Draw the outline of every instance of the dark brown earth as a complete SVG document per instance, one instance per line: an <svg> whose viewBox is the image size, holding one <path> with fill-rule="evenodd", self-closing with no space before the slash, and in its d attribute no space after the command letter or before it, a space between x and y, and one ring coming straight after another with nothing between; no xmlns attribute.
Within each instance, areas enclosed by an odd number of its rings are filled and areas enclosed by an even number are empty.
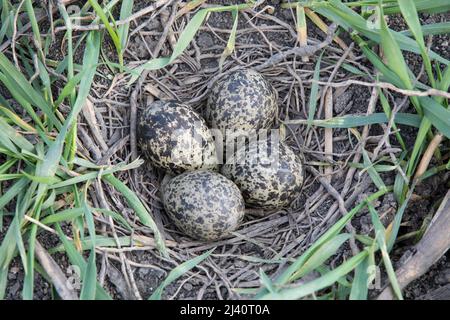
<svg viewBox="0 0 450 320"><path fill-rule="evenodd" d="M409 205L404 217L404 226L400 231L400 236L421 228L427 215L437 209L432 205L442 197L450 186L448 173L426 180L416 191L417 198ZM131 254L131 258L140 263L155 266L151 268L136 268L134 275L138 289L144 298L149 297L174 265L161 259L154 251L136 251ZM406 299L425 299L438 289L450 284L450 253L446 254L426 274L408 286L404 294ZM176 295L176 299L196 299L201 291L204 299L230 298L225 287L202 283L201 279L194 275L190 278L185 277L166 288L163 298L168 299ZM335 103L335 114L358 114L365 113L370 95L370 88L351 86ZM19 260L15 258L8 276L7 299L20 299L24 274ZM195 38L200 51L220 55L226 42L219 40L212 32L202 31ZM233 249L235 254L265 258L268 254L252 243L248 242L236 249L229 245L222 248L223 253ZM295 45L295 40L286 32L282 33L268 32L267 39L280 48L287 48ZM212 27L229 29L231 25L231 13L212 13L207 22ZM449 37L443 35L433 37L432 49L450 60ZM37 276L35 284L35 299L52 299L51 286L41 277ZM141 40L137 37L129 43L128 50L134 53L140 60L148 60L150 57ZM398 243L393 252L394 266L402 263L398 260L407 249L414 244L414 238ZM123 299L130 298L129 292L117 289L121 284L111 282L107 275L105 285L115 298ZM366 231L371 222L367 212L362 212L353 220L353 224L358 231ZM262 44L266 40L258 33L250 33L238 38L238 42L248 44ZM444 15L422 15L422 24L449 21L450 14ZM416 75L420 70L421 62L417 55L406 53L407 63ZM294 22L292 13L288 10L283 10L276 6L275 17L292 25ZM377 205L378 211L383 212L396 205L392 196L385 196ZM303 193L297 201L303 202L319 188L320 183L314 182ZM323 40L324 34L309 22L308 29L308 36L313 39ZM408 145L412 145L416 134L415 130L406 127L401 129ZM46 235L39 239L45 247L50 248L58 244L57 238ZM392 28L402 30L406 27L401 17L392 17L389 22ZM324 216L334 202L329 197L317 211L317 215ZM202 60L202 68L217 68L218 58ZM249 262L236 258L229 258L236 269L247 267ZM335 145L336 153L349 151L349 146L346 141ZM67 269L69 263L64 255L57 254L55 257L60 265ZM110 41L105 39L104 45L110 59L115 60ZM0 231L0 241L2 241L10 219L7 215L3 220L3 227ZM149 36L145 39L150 50L157 44L157 37ZM163 216L163 223L168 230L175 230L170 221ZM151 29L162 31L162 25L156 19ZM313 70L316 58L313 58L303 69ZM138 1L135 10L148 5L151 1ZM393 184L393 177L385 174L385 184ZM333 178L333 183L343 183L342 177L337 176ZM249 27L241 16L239 28ZM374 125L371 134L376 135L382 131ZM335 129L334 136L340 136L347 131ZM116 270L120 270L120 265L114 261L110 263ZM170 53L170 48L164 47L161 54L166 55ZM210 1L223 4L231 4L235 1ZM375 187L366 190L367 195L375 191ZM54 48L59 48L60 37L58 37ZM255 19L254 24L269 23ZM76 60L81 61L81 47ZM63 56L55 52L54 60ZM177 239L177 233L171 233L171 237ZM370 64L365 60L363 64L370 68ZM281 1L269 1L276 5ZM379 104L376 109L381 110ZM152 176L159 176L159 172ZM404 106L407 111L409 106ZM306 97L310 92L306 91Z"/></svg>

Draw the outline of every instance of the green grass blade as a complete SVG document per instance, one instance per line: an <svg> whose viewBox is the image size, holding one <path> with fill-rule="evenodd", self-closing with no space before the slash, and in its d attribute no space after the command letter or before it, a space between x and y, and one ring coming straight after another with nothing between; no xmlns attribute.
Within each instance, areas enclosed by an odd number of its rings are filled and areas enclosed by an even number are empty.
<svg viewBox="0 0 450 320"><path fill-rule="evenodd" d="M445 108L434 99L427 97L419 97L419 101L423 107L425 116L430 121L432 125L448 138L450 138L450 109Z"/></svg>
<svg viewBox="0 0 450 320"><path fill-rule="evenodd" d="M55 223L66 221L70 221L82 215L84 211L83 212L83 208L73 208L61 211L54 214L49 215L40 221L42 224L49 225Z"/></svg>
<svg viewBox="0 0 450 320"><path fill-rule="evenodd" d="M422 119L416 138L413 149L410 156L406 174L409 177L411 177L415 169L419 159L420 154L425 145L427 135L432 125L429 117L425 116Z"/></svg>
<svg viewBox="0 0 450 320"><path fill-rule="evenodd" d="M450 33L450 22L440 22L442 23L437 23L422 25L421 27L423 35L423 36L432 35L437 35L446 34ZM409 36L413 36L412 32L409 30L404 30L406 31L401 31L401 33L409 37Z"/></svg>
<svg viewBox="0 0 450 320"><path fill-rule="evenodd" d="M363 149L362 151L364 164L367 171L374 184L377 186L378 190L386 190L387 188L378 172L376 170L368 155L366 150Z"/></svg>
<svg viewBox="0 0 450 320"><path fill-rule="evenodd" d="M339 220L328 230L307 250L293 263L289 266L285 272L277 279L276 284L279 285L283 285L287 283L292 276L312 255L319 248L325 243L337 235L354 216L358 212L369 202L373 201L379 197L383 195L389 191L389 187L387 190L381 190L373 194L366 198L366 200L360 203L356 206L348 213Z"/></svg>
<svg viewBox="0 0 450 320"><path fill-rule="evenodd" d="M16 159L10 159L4 162L4 163L0 165L0 174L3 174L9 170L12 166L16 164L18 160Z"/></svg>
<svg viewBox="0 0 450 320"><path fill-rule="evenodd" d="M450 3L446 0L435 0L431 1L427 0L414 0L415 4L416 7L419 12L432 13L448 12L450 9ZM399 6L395 5L390 7L389 7L385 9L385 14L391 14L400 13L400 9Z"/></svg>
<svg viewBox="0 0 450 320"><path fill-rule="evenodd" d="M111 25L106 14L102 8L98 3L97 0L88 0L92 7L93 7L95 11L102 21L116 48L119 58L119 63L122 67L123 63L123 58L121 41L116 31Z"/></svg>
<svg viewBox="0 0 450 320"><path fill-rule="evenodd" d="M80 85L76 101L62 127L55 141L51 145L48 150L40 172L36 173L40 176L54 176L62 155L64 143L69 127L75 120L84 105L90 90L96 70L95 66L97 65L100 41L99 40L99 32L90 32L87 38L86 47L83 59L83 67L86 71Z"/></svg>
<svg viewBox="0 0 450 320"><path fill-rule="evenodd" d="M21 174L2 174L0 177L0 181L4 181L13 180L24 176Z"/></svg>
<svg viewBox="0 0 450 320"><path fill-rule="evenodd" d="M31 25L35 40L36 40L40 47L39 49L42 49L42 42L38 23L35 14L32 2L32 0L25 0L25 4L29 19L30 19Z"/></svg>
<svg viewBox="0 0 450 320"><path fill-rule="evenodd" d="M380 43L381 39L379 30L375 29L368 24L366 19L365 19L355 11L348 7L339 0L331 0L327 1L313 2L313 8L316 12L337 23L347 31L355 30L376 43ZM403 50L420 54L420 50L418 44L412 39L399 32L389 30L389 31L400 47ZM429 52L430 58L434 59L445 64L449 64L450 61L444 58L432 51Z"/></svg>
<svg viewBox="0 0 450 320"><path fill-rule="evenodd" d="M367 43L360 37L359 37L356 32L352 33L352 38L360 47L366 57L381 74L383 79L384 78L389 82L400 88L405 88L399 76L389 69L376 53L371 49L369 47Z"/></svg>
<svg viewBox="0 0 450 320"><path fill-rule="evenodd" d="M9 91L14 100L22 106L24 110L28 113L33 120L39 127L42 131L44 129L44 125L41 120L36 113L32 106L22 94L16 84L17 83L12 83L12 81L2 73L0 71L0 80L3 84ZM7 101L2 101L2 105L6 106L9 110L13 109L5 102Z"/></svg>
<svg viewBox="0 0 450 320"><path fill-rule="evenodd" d="M45 92L45 97L51 104L53 100L53 98L51 88L51 83L50 76L47 70L45 65L38 58L38 67L39 77L40 79Z"/></svg>
<svg viewBox="0 0 450 320"><path fill-rule="evenodd" d="M155 58L138 67L133 70L131 78L128 84L129 85L135 82L144 70L158 70L172 63L175 59L181 55L188 46L210 12L221 12L239 10L251 8L256 4L252 2L233 5L212 7L199 10L190 20L180 35L178 41L175 45L172 54L168 57Z"/></svg>
<svg viewBox="0 0 450 320"><path fill-rule="evenodd" d="M24 300L33 300L34 286L34 282L35 276L34 278L35 256L35 243L38 229L37 225L33 223L29 232L28 244L27 263L27 269L30 271L25 275L22 295ZM40 213L41 209L41 205L39 204L35 211L36 212L35 219L39 220Z"/></svg>
<svg viewBox="0 0 450 320"><path fill-rule="evenodd" d="M95 75L99 57L101 43L100 32L93 31L88 34L86 42L86 48L83 57L83 69L85 73L82 77L77 96L67 120L66 119L61 138L66 138L68 128L71 127L69 135L67 136L67 145L64 151L64 156L70 164L76 152L76 120L78 115L85 103L87 98ZM60 143L62 149L62 140ZM59 137L61 136L61 131Z"/></svg>
<svg viewBox="0 0 450 320"><path fill-rule="evenodd" d="M8 279L8 268L4 269L1 269L0 267L0 300L4 300L6 292L6 290Z"/></svg>
<svg viewBox="0 0 450 320"><path fill-rule="evenodd" d="M40 176L34 175L29 174L23 171L22 170L22 175L29 179L31 181L32 181L43 184L49 185L59 181L59 179L55 177Z"/></svg>
<svg viewBox="0 0 450 320"><path fill-rule="evenodd" d="M343 63L342 66L342 68L346 70L355 75L360 76L367 77L367 76L371 77L368 74L360 70L356 67L352 65L347 63ZM335 63L335 61L332 62ZM331 62L330 60L329 62Z"/></svg>
<svg viewBox="0 0 450 320"><path fill-rule="evenodd" d="M407 175L411 176L414 171L418 161L418 157L420 153L424 146L424 143L431 127L431 125L435 126L440 132L448 138L450 135L450 110L445 108L434 99L427 97L419 97L419 101L422 106L424 110L425 116L422 120L416 139L412 153L410 159L407 171Z"/></svg>
<svg viewBox="0 0 450 320"><path fill-rule="evenodd" d="M19 218L15 217L14 218L4 237L4 238L0 247L0 269L7 269L12 260L17 254L16 237L15 227L14 225Z"/></svg>
<svg viewBox="0 0 450 320"><path fill-rule="evenodd" d="M25 178L22 178L19 180L13 185L3 194L0 197L0 210L4 208L8 203L17 196L20 192L24 190L29 183L29 180Z"/></svg>
<svg viewBox="0 0 450 320"><path fill-rule="evenodd" d="M327 261L330 257L334 255L337 251L347 240L351 238L351 234L344 233L343 234L339 234L334 237L326 242L315 251L311 256L292 276L288 281L293 281L298 279L306 275L314 270L320 266Z"/></svg>
<svg viewBox="0 0 450 320"><path fill-rule="evenodd" d="M376 170L376 171L380 173L383 172L390 172L396 170L397 166L395 165L388 165L378 164L374 164L373 166ZM348 165L355 168L360 169L364 169L365 167L366 166L362 163L357 163L349 162Z"/></svg>
<svg viewBox="0 0 450 320"><path fill-rule="evenodd" d="M172 55L169 57L157 58L153 59L142 65L138 67L134 70L135 72L132 76L129 85L136 81L140 74L145 70L157 70L162 68L168 65L174 61L188 46L202 24L209 12L207 9L202 9L194 15L194 16L189 22L181 34L178 41L175 46Z"/></svg>
<svg viewBox="0 0 450 320"><path fill-rule="evenodd" d="M394 218L392 225L392 227L388 235L386 243L387 250L389 253L392 249L394 245L397 238L398 232L400 228L401 223L403 219L403 216L407 206L410 199L415 186L414 182L405 200L401 205L397 211Z"/></svg>
<svg viewBox="0 0 450 320"><path fill-rule="evenodd" d="M53 190L51 190L47 198L43 203L42 206L42 210L46 210L53 206L55 204L56 196L56 192Z"/></svg>
<svg viewBox="0 0 450 320"><path fill-rule="evenodd" d="M308 125L307 129L309 130L315 115L317 106L319 84L316 82L319 80L320 74L320 69L321 61L323 54L323 50L317 61L315 66L313 78L314 81L312 82L309 101L308 110Z"/></svg>
<svg viewBox="0 0 450 320"><path fill-rule="evenodd" d="M129 17L132 13L133 6L134 4L134 0L123 0L122 2L120 14L120 20L123 20ZM126 47L128 39L129 26L129 22L120 26L119 26L118 30L118 34L119 38L121 41L121 45L122 51L124 51Z"/></svg>
<svg viewBox="0 0 450 320"><path fill-rule="evenodd" d="M72 93L83 77L87 69L83 69L83 70L69 80L65 85L61 91L57 99L54 104L54 108L57 109L64 100L66 98L72 94Z"/></svg>
<svg viewBox="0 0 450 320"><path fill-rule="evenodd" d="M21 72L19 72L3 53L0 52L0 70L10 81L13 84L20 94L23 97L31 104L36 106L41 109L51 122L54 125L58 128L61 128L61 123L56 117L54 113L50 104L44 99L40 93L35 90Z"/></svg>
<svg viewBox="0 0 450 320"><path fill-rule="evenodd" d="M367 273L369 265L368 262L368 258L365 258L355 269L355 275L352 284L349 300L367 300L368 292L368 273Z"/></svg>
<svg viewBox="0 0 450 320"><path fill-rule="evenodd" d="M238 10L233 10L232 13L233 24L229 38L226 47L221 55L220 59L219 60L219 69L222 70L223 64L226 58L232 54L234 50L235 46L235 42L238 23Z"/></svg>
<svg viewBox="0 0 450 320"><path fill-rule="evenodd" d="M9 29L12 24L12 20L13 22L14 20L13 16L7 16L3 19L2 20L2 24L0 30L0 43L3 43L3 41Z"/></svg>
<svg viewBox="0 0 450 320"><path fill-rule="evenodd" d="M402 14L409 28L413 34L416 41L419 47L424 64L431 86L435 88L435 81L434 76L432 70L431 61L429 56L427 50L423 37L422 29L415 4L414 0L398 0L398 4L400 8Z"/></svg>
<svg viewBox="0 0 450 320"><path fill-rule="evenodd" d="M333 270L318 278L298 287L283 289L278 292L274 293L269 293L261 297L261 300L292 300L299 299L306 296L323 289L337 282L340 278L344 276L356 268L368 255L368 251L363 251L351 258L341 265Z"/></svg>
<svg viewBox="0 0 450 320"><path fill-rule="evenodd" d="M370 204L368 204L369 211L371 215L372 222L374 226L375 233L375 237L377 241L382 254L382 258L386 269L387 274L394 292L399 300L403 300L402 294L389 256L387 249L385 238L385 229L381 222L377 212L374 207Z"/></svg>
<svg viewBox="0 0 450 320"><path fill-rule="evenodd" d="M133 208L141 223L148 227L153 231L156 245L158 249L163 255L167 256L167 250L164 241L160 232L156 224L153 219L135 193L131 190L122 182L116 178L112 175L106 175L102 178L109 183L118 191L124 196L131 208Z"/></svg>
<svg viewBox="0 0 450 320"><path fill-rule="evenodd" d="M130 230L131 231L133 231L133 228L131 226L122 215L116 212L110 210L97 208L91 210L99 212L107 216L111 216L112 218L124 227Z"/></svg>
<svg viewBox="0 0 450 320"><path fill-rule="evenodd" d="M411 89L412 87L412 83L409 75L408 68L404 59L403 55L397 42L390 31L384 18L384 14L382 4L380 0L379 5L380 10L379 11L380 28L381 44L388 67L392 70L399 76L406 88Z"/></svg>
<svg viewBox="0 0 450 320"><path fill-rule="evenodd" d="M94 218L92 212L87 203L86 196L86 194L82 194L81 197L81 206L83 210L84 216L89 233L92 240L92 247L93 245L92 251L95 252L95 238L96 234L95 229L95 225Z"/></svg>
<svg viewBox="0 0 450 320"><path fill-rule="evenodd" d="M21 154L8 136L2 134L1 136L0 134L0 146L1 146L5 148L9 151L9 153L14 155L16 154L21 157ZM0 118L0 129L2 126L2 118ZM5 121L5 123L3 125L7 123Z"/></svg>
<svg viewBox="0 0 450 320"><path fill-rule="evenodd" d="M56 224L56 230L58 234L71 263L78 266L80 268L83 279L85 279L85 275L87 267L88 267L86 262L80 253L76 249L74 245L70 242L64 234L59 224ZM113 300L109 295L97 281L96 282L95 298L98 300Z"/></svg>
<svg viewBox="0 0 450 320"><path fill-rule="evenodd" d="M71 221L83 215L84 209L82 208L72 208L70 209L63 210L47 216L39 222L43 224L48 225L65 221ZM130 225L121 215L116 212L104 209L96 208L91 208L92 211L97 211L102 213L108 216L111 216L114 220L118 222L123 226L132 231L132 227Z"/></svg>
<svg viewBox="0 0 450 320"><path fill-rule="evenodd" d="M168 285L176 280L182 276L187 272L196 266L204 260L209 257L209 256L216 248L206 252L201 255L196 257L181 264L175 268L170 272L166 278L158 287L153 293L148 300L161 300L161 298L163 291Z"/></svg>
<svg viewBox="0 0 450 320"><path fill-rule="evenodd" d="M263 286L271 293L275 293L276 291L274 287L273 283L269 277L267 275L261 267L259 274L260 276L260 281Z"/></svg>
<svg viewBox="0 0 450 320"><path fill-rule="evenodd" d="M368 125L378 124L383 123L387 123L389 120L385 113L376 113L369 115L349 115L341 117L335 117L330 119L322 120L312 120L311 125L326 128L351 128ZM394 118L394 122L396 123L418 128L420 127L421 117L415 114L403 113L397 113ZM308 124L308 120L298 119L283 122L286 124Z"/></svg>
<svg viewBox="0 0 450 320"><path fill-rule="evenodd" d="M24 130L33 133L37 133L36 129L35 129L14 112L9 109L4 107L0 105L0 110L5 116L7 118L13 122L15 124L20 127Z"/></svg>
<svg viewBox="0 0 450 320"><path fill-rule="evenodd" d="M12 127L6 123L6 122L1 116L0 119L0 131L2 136L6 135L10 140L12 142L20 148L28 151L31 152L34 150L34 146L25 138L18 132Z"/></svg>
<svg viewBox="0 0 450 320"><path fill-rule="evenodd" d="M402 172L398 171L395 177L393 192L396 200L399 204L402 204L404 200L404 196L405 184L409 183L409 181L407 181L402 173L403 172L407 172L406 171L408 164L407 162L406 165L403 165L399 164L399 169L403 170L402 171ZM407 154L406 150L405 152L402 152L399 158L401 164L403 162Z"/></svg>
<svg viewBox="0 0 450 320"><path fill-rule="evenodd" d="M131 239L131 236L126 236L118 237L118 243L115 238L105 237L107 236L96 235L95 243L97 247L111 247L116 248L119 244L123 247L134 245L145 245L136 239ZM92 242L90 237L85 237L81 242L81 249L84 251L92 249ZM52 254L57 252L61 252L65 251L64 245L59 245L48 250L51 255ZM70 241L71 245L74 245L72 241Z"/></svg>
<svg viewBox="0 0 450 320"><path fill-rule="evenodd" d="M441 79L439 84L439 88L444 91L448 91L448 90L450 86L450 65L448 65L445 69L442 75L442 79Z"/></svg>
<svg viewBox="0 0 450 320"><path fill-rule="evenodd" d="M99 170L93 172L89 172L82 175L67 179L60 182L54 184L49 187L52 189L58 189L63 187L70 186L83 182L98 178L107 175L112 174L119 171L124 171L134 169L142 165L144 161L141 159L137 159L129 164L119 163L119 164L109 168L101 171Z"/></svg>
<svg viewBox="0 0 450 320"><path fill-rule="evenodd" d="M96 296L96 287L97 281L96 279L97 275L97 271L95 259L95 249L91 250L91 251L84 275L83 280L83 285L80 294L80 300L94 300Z"/></svg>
<svg viewBox="0 0 450 320"><path fill-rule="evenodd" d="M33 271L28 270L27 261L27 256L21 232L20 224L19 219L14 219L11 227L14 233L15 239L15 243L19 252L20 258L21 258L24 269L25 277L28 273Z"/></svg>

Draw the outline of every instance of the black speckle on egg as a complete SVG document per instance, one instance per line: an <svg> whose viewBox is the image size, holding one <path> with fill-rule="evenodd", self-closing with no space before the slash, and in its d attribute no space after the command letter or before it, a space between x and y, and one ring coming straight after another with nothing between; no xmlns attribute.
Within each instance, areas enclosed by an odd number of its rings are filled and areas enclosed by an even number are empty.
<svg viewBox="0 0 450 320"><path fill-rule="evenodd" d="M273 87L262 75L255 71L250 69L241 69L231 73L221 80L217 82L212 86L211 93L208 100L205 117L210 126L221 130L224 135L232 131L243 130L247 132L253 130L268 129L271 127L278 112L277 101L278 96L276 91Z"/></svg>
<svg viewBox="0 0 450 320"><path fill-rule="evenodd" d="M164 186L162 191L165 210L177 227L187 235L193 238L208 241L219 239L227 235L232 231L236 230L243 218L245 210L245 205L244 200L237 186L230 180L216 172L203 170L186 172L173 178Z"/></svg>
<svg viewBox="0 0 450 320"><path fill-rule="evenodd" d="M221 173L225 176L234 181L241 191L246 203L252 207L268 209L273 209L283 207L288 205L299 195L303 182L303 169L301 161L291 148L282 142L278 142L278 149L271 145L270 140L261 140L251 142L246 148L244 158L240 161L227 163L222 166ZM261 150L266 150L269 148L270 152L261 152Z"/></svg>
<svg viewBox="0 0 450 320"><path fill-rule="evenodd" d="M149 105L143 112L140 117L137 128L137 137L138 143L145 157L150 160L153 166L167 171L171 173L180 173L186 171L201 169L217 169L217 159L215 145L212 135L206 124L205 120L197 114L194 110L187 106L173 101L158 101Z"/></svg>

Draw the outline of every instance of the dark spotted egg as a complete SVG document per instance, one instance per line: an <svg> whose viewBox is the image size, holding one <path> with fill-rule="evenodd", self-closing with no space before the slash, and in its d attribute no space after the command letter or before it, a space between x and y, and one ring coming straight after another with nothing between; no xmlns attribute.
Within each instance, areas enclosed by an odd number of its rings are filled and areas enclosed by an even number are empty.
<svg viewBox="0 0 450 320"><path fill-rule="evenodd" d="M255 71L250 69L241 69L231 73L222 80L217 82L212 86L211 93L208 100L205 114L205 118L210 126L221 130L222 134L228 135L232 132L245 132L262 129L269 129L273 123L278 111L277 102L277 92L267 80L262 75Z"/></svg>
<svg viewBox="0 0 450 320"><path fill-rule="evenodd" d="M240 225L244 215L245 204L241 194L237 186L231 181L218 173L211 171L200 170L198 171L186 172L171 179L162 187L162 197L165 209L168 214L178 228L187 235L196 239L209 241L221 238L233 231Z"/></svg>
<svg viewBox="0 0 450 320"><path fill-rule="evenodd" d="M207 126L204 119L197 114L194 110L187 106L174 101L158 101L151 104L145 109L140 117L137 129L138 142L144 154L154 166L166 170L171 173L180 173L188 170L205 169L217 169L218 162L216 153L215 144L210 131Z"/></svg>
<svg viewBox="0 0 450 320"><path fill-rule="evenodd" d="M251 141L248 145L241 147L227 163L222 166L221 173L236 183L240 190L247 204L251 207L267 209L271 209L280 208L289 205L300 193L303 182L303 169L301 161L291 148L282 142L268 140Z"/></svg>

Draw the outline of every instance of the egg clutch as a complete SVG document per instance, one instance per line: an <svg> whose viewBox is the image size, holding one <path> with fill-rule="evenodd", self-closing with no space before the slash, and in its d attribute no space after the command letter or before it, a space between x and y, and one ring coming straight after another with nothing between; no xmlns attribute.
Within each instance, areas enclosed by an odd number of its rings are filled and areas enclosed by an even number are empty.
<svg viewBox="0 0 450 320"><path fill-rule="evenodd" d="M138 143L145 157L154 167L164 170L171 178L162 185L161 192L165 210L178 229L192 238L208 241L220 239L237 229L243 220L246 207L259 208L262 215L269 209L275 209L287 206L299 195L303 182L303 169L300 159L289 146L269 133L273 126L278 112L278 95L275 89L262 75L251 69L240 69L227 75L219 81L213 84L203 116L187 105L173 101L156 101L147 106L140 116L137 128ZM222 162L222 156L225 152L226 160Z"/></svg>

